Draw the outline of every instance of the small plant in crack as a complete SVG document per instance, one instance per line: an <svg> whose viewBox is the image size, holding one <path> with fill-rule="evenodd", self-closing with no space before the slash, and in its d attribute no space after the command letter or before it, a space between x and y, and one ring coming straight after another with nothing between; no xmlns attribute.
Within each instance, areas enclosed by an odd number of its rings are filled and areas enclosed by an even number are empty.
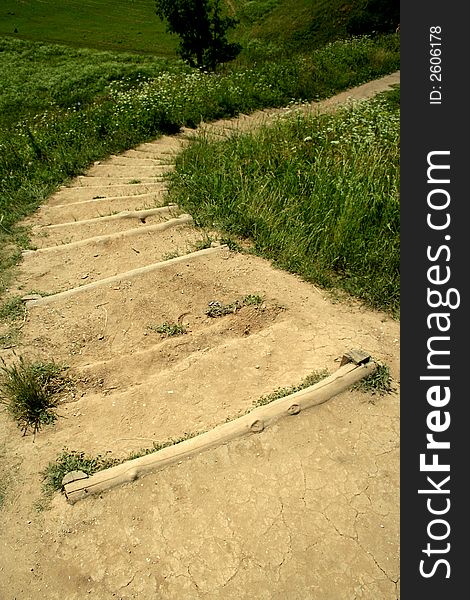
<svg viewBox="0 0 470 600"><path fill-rule="evenodd" d="M60 393L70 386L71 379L63 374L67 367L56 363L30 362L21 357L17 362L7 366L3 358L0 370L0 403L15 421L25 435L28 429L32 428L34 436L43 425L55 422L57 418L56 410L60 399Z"/></svg>
<svg viewBox="0 0 470 600"><path fill-rule="evenodd" d="M167 337L172 337L182 335L187 333L187 329L183 325L176 323L165 322L158 325L148 325L148 329L155 332L159 333Z"/></svg>
<svg viewBox="0 0 470 600"><path fill-rule="evenodd" d="M388 366L376 361L376 370L353 386L353 389L359 390L365 393L370 393L373 395L383 395L391 393L395 389L392 384L392 378L390 374L390 370Z"/></svg>
<svg viewBox="0 0 470 600"><path fill-rule="evenodd" d="M132 179L127 183L130 184L140 184L141 182L141 180L139 179Z"/></svg>

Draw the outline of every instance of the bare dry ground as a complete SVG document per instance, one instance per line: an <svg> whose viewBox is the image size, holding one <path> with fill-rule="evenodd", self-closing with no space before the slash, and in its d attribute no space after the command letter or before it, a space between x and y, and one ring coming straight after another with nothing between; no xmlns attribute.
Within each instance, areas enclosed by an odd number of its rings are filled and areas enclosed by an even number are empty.
<svg viewBox="0 0 470 600"><path fill-rule="evenodd" d="M222 245L201 253L198 243L205 237L177 207L162 208L166 201L163 174L189 137L185 134L166 136L93 166L87 174L60 190L30 219L36 251L26 253L11 294L53 293L27 306L20 343L2 352L8 362L15 354L67 363L80 379L78 390L61 404L57 423L25 438L5 414L0 415L0 467L5 497L0 513L0 596L2 600L164 599L389 600L399 598L399 323L350 299L338 299L252 255L234 253ZM336 371L343 353L359 347L390 367L397 391L384 397L348 390L323 405L281 421L264 432L212 449L127 485L70 506L62 494L56 494L48 508L37 510L41 497L41 472L64 448L123 457L130 452L188 433L202 432L246 412L258 398L280 387L295 385L314 370ZM368 97L400 80L397 73L346 93L310 110L327 109L350 97ZM286 111L265 112L204 127L226 136L233 129L248 129ZM217 319L205 314L210 301L231 303L248 295L261 295L262 302ZM167 339L154 330L165 321L183 323L188 333Z"/></svg>

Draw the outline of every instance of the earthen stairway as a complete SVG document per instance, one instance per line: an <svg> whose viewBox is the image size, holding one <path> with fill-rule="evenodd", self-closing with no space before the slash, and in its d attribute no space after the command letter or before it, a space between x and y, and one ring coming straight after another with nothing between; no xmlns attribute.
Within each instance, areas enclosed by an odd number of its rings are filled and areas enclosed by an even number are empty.
<svg viewBox="0 0 470 600"><path fill-rule="evenodd" d="M54 438L54 446L72 445L93 453L109 451L120 456L149 444L207 430L246 413L257 399L277 388L294 385L314 370L335 371L344 352L354 347L363 348L376 357L381 355L380 316L374 325L369 315L352 321L339 306L332 304L321 291L292 275L273 269L268 262L254 256L232 252L192 224L191 216L183 213L177 205L167 205L165 175L174 165L174 157L194 134L185 130L179 136L165 136L91 166L88 172L54 194L31 220L35 250L26 251L15 290L27 300L27 316L22 338L22 354L66 363L90 383L79 398L62 406L62 416L53 431L44 431L38 439ZM232 304L249 296L262 300L216 319L206 314L210 303ZM169 338L156 329L165 323L182 325L187 333ZM225 121L213 126L211 130L225 135L231 129Z"/></svg>
<svg viewBox="0 0 470 600"><path fill-rule="evenodd" d="M354 302L340 302L293 275L273 268L267 261L217 245L217 233L198 230L177 206L167 206L165 174L188 139L189 131L178 136L164 137L101 162L52 196L31 220L35 250L25 254L12 294L25 297L27 305L17 346L3 351L6 360L14 360L13 354L68 364L79 378L78 387L60 406L58 421L25 438L6 414L0 414L0 481L8 483L1 511L0 596L30 599L137 598L145 600L282 598L399 598L399 557L399 396L394 394L379 398L348 390L327 403L283 419L260 433L220 445L88 501L69 504L62 494L55 494L48 510L38 512L34 504L41 499L42 472L64 449L121 458L158 442L220 428L251 410L254 401L280 387L292 386L316 369L337 373L344 352L358 347L390 366L395 382L399 381L399 323ZM220 137L265 121L271 114L266 112L209 127ZM216 319L206 314L210 302L230 303L259 295L263 300ZM380 91L399 78L391 76L333 98L327 105ZM169 338L158 332L157 326L166 322L185 326L187 333Z"/></svg>

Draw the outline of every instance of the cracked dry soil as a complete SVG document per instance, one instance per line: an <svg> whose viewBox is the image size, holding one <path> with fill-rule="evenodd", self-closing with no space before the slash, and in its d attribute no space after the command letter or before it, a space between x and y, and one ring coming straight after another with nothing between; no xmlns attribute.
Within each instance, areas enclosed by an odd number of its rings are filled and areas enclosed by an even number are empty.
<svg viewBox="0 0 470 600"><path fill-rule="evenodd" d="M165 187L158 168L155 182L147 176L151 166L165 164L188 140L182 135L162 138L93 167L87 175L61 190L32 218L38 248L47 250L26 255L13 292L37 289L56 293L74 289L71 295L58 295L28 309L19 347L3 351L7 361L16 353L66 362L84 378L97 383L62 405L58 422L25 439L4 414L0 414L0 469L5 497L0 513L0 600L160 599L165 600L397 600L399 594L399 323L350 299L338 301L295 276L272 268L268 261L220 248L201 256L190 249L199 234L186 221L162 232L146 228L178 216L181 210L156 211L142 221L138 215L164 203ZM314 369L337 370L343 352L358 346L389 366L397 391L381 397L350 390L317 407L282 420L261 433L217 447L99 496L71 505L58 493L47 510L38 511L34 505L41 496L41 470L65 448L96 454L111 451L116 457L187 432L202 431L243 413L263 394L297 383ZM219 319L210 319L203 311L211 300L229 303L247 294L262 294L263 306L248 307ZM326 109L350 97L367 97L399 81L397 73L340 95L321 106ZM266 112L210 126L216 134L249 127L283 111ZM188 335L163 339L147 325L173 320L184 314ZM177 250L186 257L142 275L128 275L133 270L162 260L162 253ZM139 213L100 221L114 209ZM128 184L143 172L144 183Z"/></svg>

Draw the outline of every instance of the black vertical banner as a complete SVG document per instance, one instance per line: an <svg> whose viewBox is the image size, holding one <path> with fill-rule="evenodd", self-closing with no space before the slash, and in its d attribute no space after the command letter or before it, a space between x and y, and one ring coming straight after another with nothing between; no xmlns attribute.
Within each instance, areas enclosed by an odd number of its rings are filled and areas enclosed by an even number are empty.
<svg viewBox="0 0 470 600"><path fill-rule="evenodd" d="M467 181L470 177L469 120L469 103L466 97L470 33L464 13L465 2L429 0L423 3L407 2L401 3L401 207L402 296L401 305L401 599L406 600L467 597L470 574L467 545L470 516L470 494L468 490L470 447L470 357L468 305L470 268L470 233L467 207L470 203Z"/></svg>

